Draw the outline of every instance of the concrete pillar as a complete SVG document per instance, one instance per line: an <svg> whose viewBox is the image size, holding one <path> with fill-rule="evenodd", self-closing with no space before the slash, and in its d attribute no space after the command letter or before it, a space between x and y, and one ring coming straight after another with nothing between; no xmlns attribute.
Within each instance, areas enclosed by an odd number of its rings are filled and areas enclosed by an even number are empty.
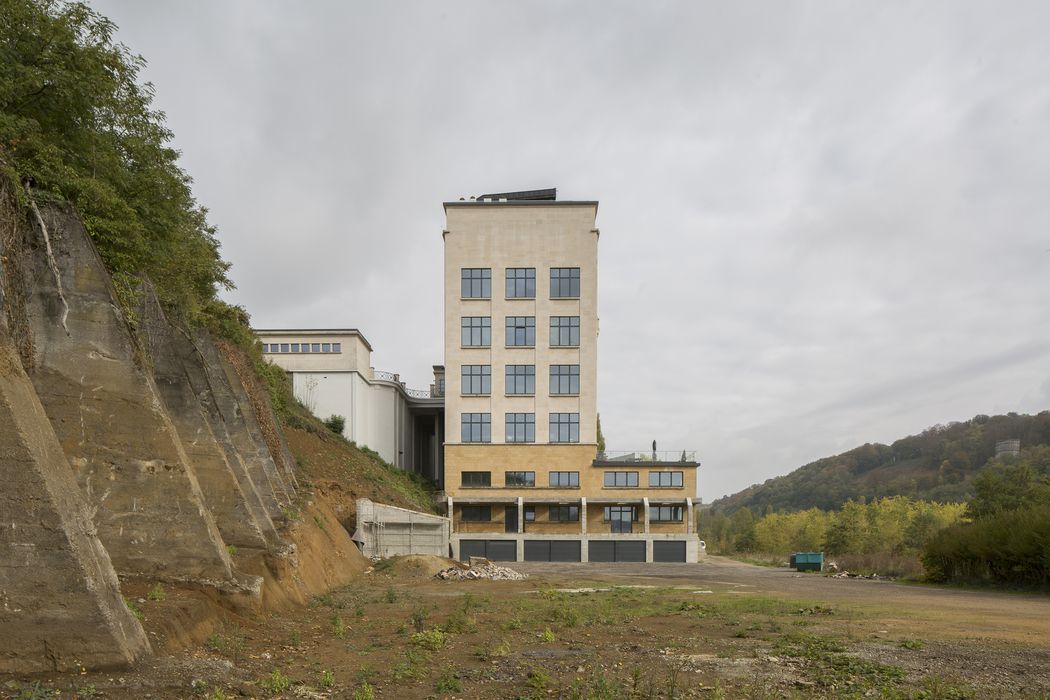
<svg viewBox="0 0 1050 700"><path fill-rule="evenodd" d="M691 498L687 498L686 501L687 529L687 534L693 534L695 525L693 503Z"/></svg>
<svg viewBox="0 0 1050 700"><path fill-rule="evenodd" d="M645 561L648 563L652 563L654 559L653 552L654 547L652 538L647 536L646 541L646 550Z"/></svg>
<svg viewBox="0 0 1050 700"><path fill-rule="evenodd" d="M580 502L580 512L581 534L587 534L587 502L586 497L581 497Z"/></svg>
<svg viewBox="0 0 1050 700"><path fill-rule="evenodd" d="M524 561L524 537L516 537L516 561Z"/></svg>
<svg viewBox="0 0 1050 700"><path fill-rule="evenodd" d="M447 514L449 526L449 533L451 536L454 532L454 521L453 500L453 496L447 496Z"/></svg>
<svg viewBox="0 0 1050 700"><path fill-rule="evenodd" d="M435 413L434 418L434 429L432 453L432 468L433 470L432 479L435 483L439 483L440 467L440 417L439 413Z"/></svg>
<svg viewBox="0 0 1050 700"><path fill-rule="evenodd" d="M646 496L641 500L643 501L644 517L644 527L643 531L646 535L650 533L650 511L649 500Z"/></svg>
<svg viewBox="0 0 1050 700"><path fill-rule="evenodd" d="M519 534L524 533L524 514L523 497L518 496L516 500L517 504L517 531Z"/></svg>

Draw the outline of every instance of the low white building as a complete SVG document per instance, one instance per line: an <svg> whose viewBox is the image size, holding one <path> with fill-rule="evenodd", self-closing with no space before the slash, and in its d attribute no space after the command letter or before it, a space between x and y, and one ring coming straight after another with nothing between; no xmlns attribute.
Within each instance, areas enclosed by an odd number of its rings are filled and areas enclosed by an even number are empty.
<svg viewBox="0 0 1050 700"><path fill-rule="evenodd" d="M357 329L256 329L266 358L282 368L291 376L295 397L322 420L337 415L345 418L344 436L359 445L373 449L387 461L405 470L418 472L439 483L442 472L444 371L442 366L434 366L434 382L428 390L409 389L401 382L398 374L375 370L371 365L372 346Z"/></svg>

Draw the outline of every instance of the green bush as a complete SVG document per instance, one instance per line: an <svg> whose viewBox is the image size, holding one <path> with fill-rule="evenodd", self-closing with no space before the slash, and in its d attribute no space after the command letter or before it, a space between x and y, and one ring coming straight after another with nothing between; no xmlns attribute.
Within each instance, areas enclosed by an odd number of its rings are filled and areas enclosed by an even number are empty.
<svg viewBox="0 0 1050 700"><path fill-rule="evenodd" d="M346 420L344 416L338 415L332 415L323 421L324 425L332 432L338 435L342 435L345 428Z"/></svg>

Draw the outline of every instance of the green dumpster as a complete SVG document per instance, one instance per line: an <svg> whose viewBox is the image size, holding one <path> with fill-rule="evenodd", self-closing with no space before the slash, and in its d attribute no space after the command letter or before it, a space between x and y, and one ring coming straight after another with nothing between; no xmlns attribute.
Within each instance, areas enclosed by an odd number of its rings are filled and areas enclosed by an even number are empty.
<svg viewBox="0 0 1050 700"><path fill-rule="evenodd" d="M792 557L792 564L797 571L823 571L824 556L822 552L797 552Z"/></svg>

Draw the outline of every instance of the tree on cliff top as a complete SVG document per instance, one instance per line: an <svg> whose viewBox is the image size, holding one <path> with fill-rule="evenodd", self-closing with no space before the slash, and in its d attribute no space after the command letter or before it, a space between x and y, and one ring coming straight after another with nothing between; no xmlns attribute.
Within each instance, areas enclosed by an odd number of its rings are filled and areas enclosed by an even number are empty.
<svg viewBox="0 0 1050 700"><path fill-rule="evenodd" d="M214 230L190 191L191 179L178 165L179 153L169 146L172 134L165 125L163 113L152 108L153 86L137 81L145 60L113 40L114 24L82 3L51 0L0 0L0 174L16 184L31 181L35 198L48 197L74 204L120 291L126 294L139 276L150 276L169 315L194 324L221 287L232 287Z"/></svg>

